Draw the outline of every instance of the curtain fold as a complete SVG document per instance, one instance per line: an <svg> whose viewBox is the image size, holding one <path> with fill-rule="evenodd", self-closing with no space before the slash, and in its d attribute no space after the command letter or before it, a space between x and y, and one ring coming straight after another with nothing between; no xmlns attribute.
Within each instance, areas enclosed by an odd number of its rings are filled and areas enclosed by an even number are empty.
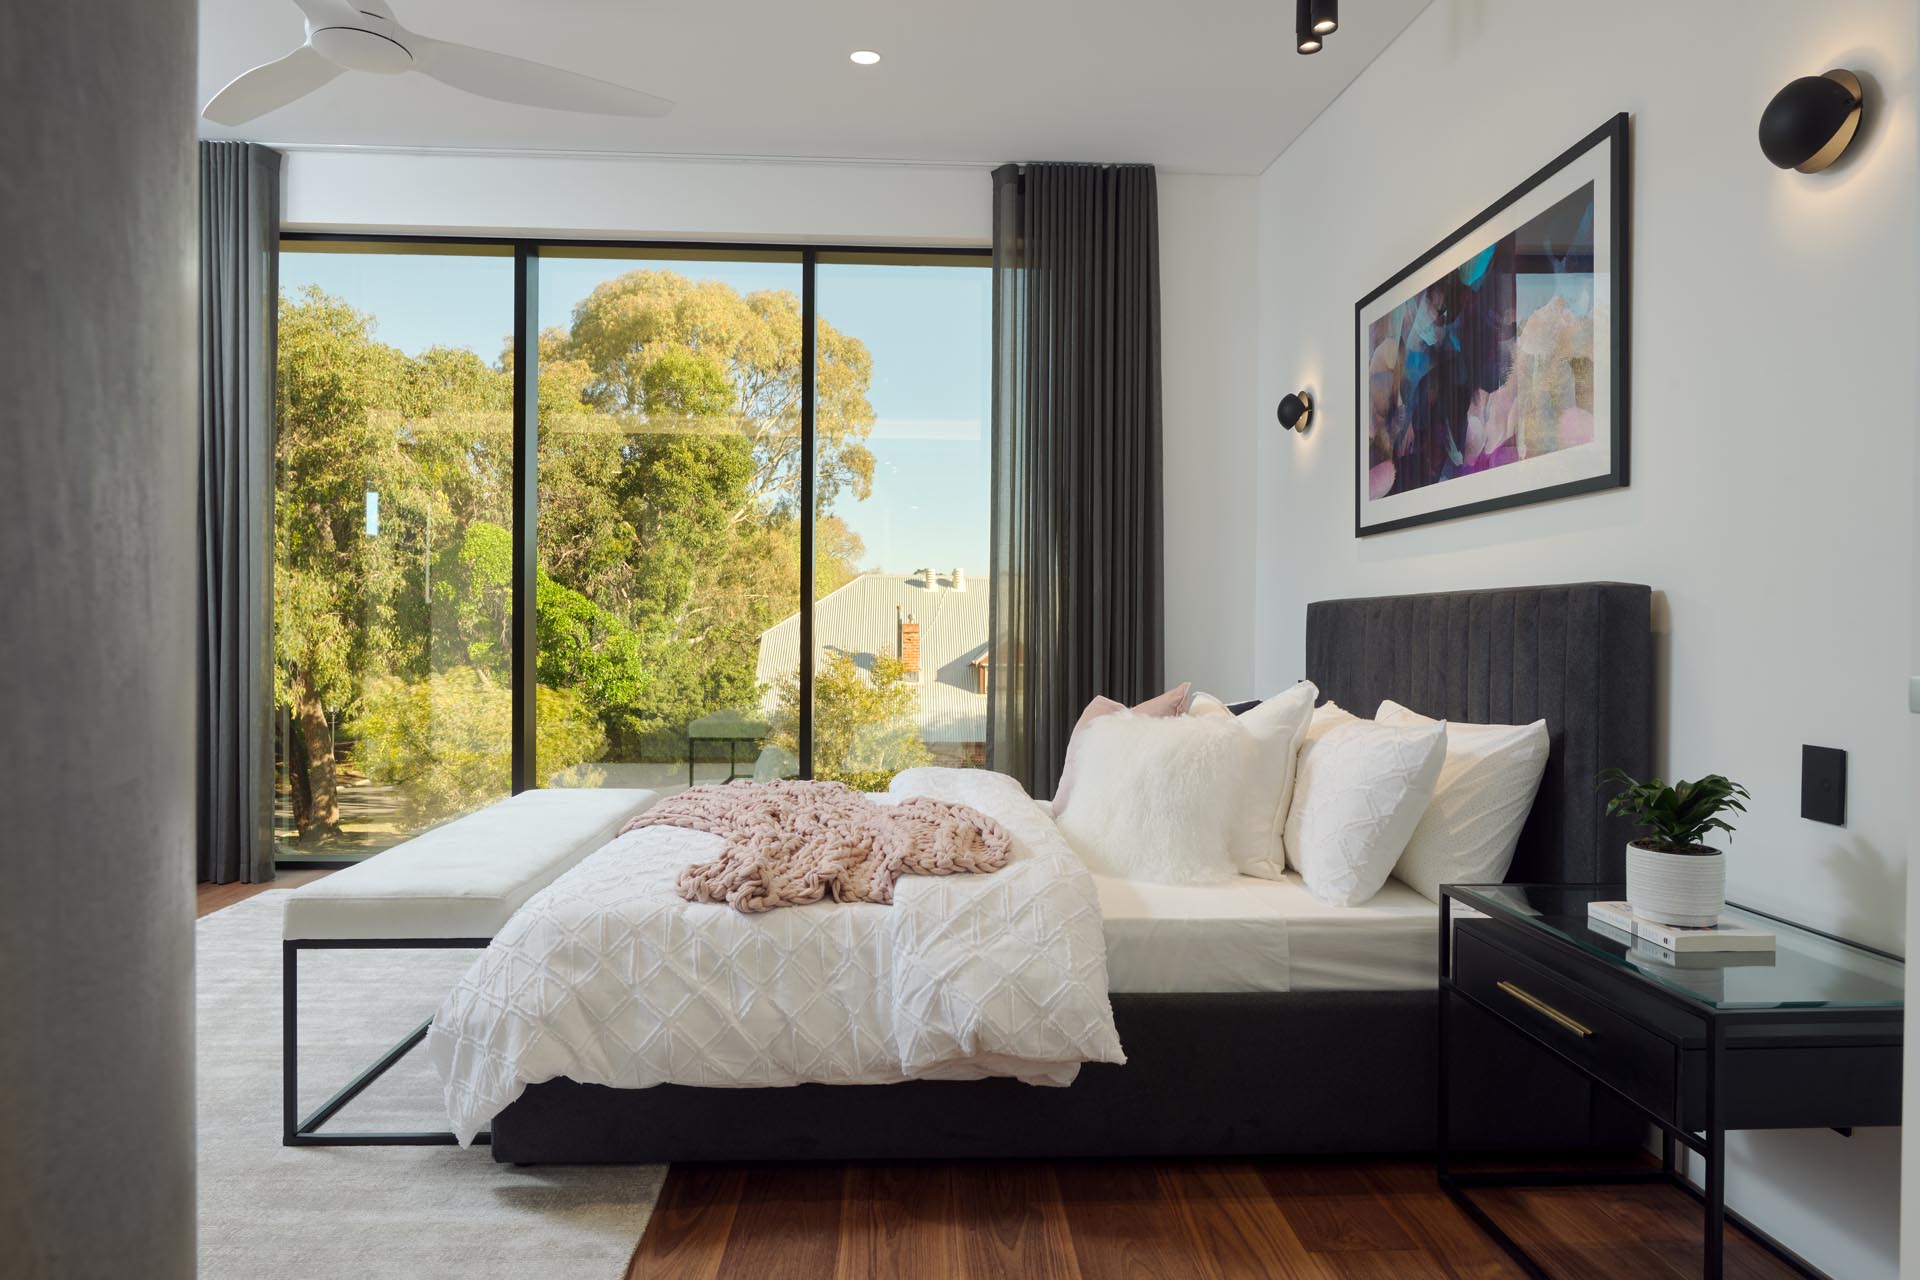
<svg viewBox="0 0 1920 1280"><path fill-rule="evenodd" d="M1075 720L1088 700L1101 693L1133 704L1161 691L1163 678L1162 436L1156 181L1151 165L1005 164L994 172L994 297L992 513L988 750L990 766L1017 778L1038 797L1052 794Z"/></svg>
<svg viewBox="0 0 1920 1280"><path fill-rule="evenodd" d="M199 488L200 608L197 768L200 879L218 882L271 880L274 875L271 640L275 387L281 154L268 148L241 142L200 142L200 455Z"/></svg>

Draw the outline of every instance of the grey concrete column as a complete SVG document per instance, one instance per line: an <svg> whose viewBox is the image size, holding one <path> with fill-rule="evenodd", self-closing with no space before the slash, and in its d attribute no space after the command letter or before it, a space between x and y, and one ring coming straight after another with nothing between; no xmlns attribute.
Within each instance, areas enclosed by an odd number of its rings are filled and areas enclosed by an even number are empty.
<svg viewBox="0 0 1920 1280"><path fill-rule="evenodd" d="M196 168L193 148L196 8L193 0L88 0L84 3L0 3L0 1273L8 1277L190 1277L194 1266L192 880L196 578Z"/></svg>

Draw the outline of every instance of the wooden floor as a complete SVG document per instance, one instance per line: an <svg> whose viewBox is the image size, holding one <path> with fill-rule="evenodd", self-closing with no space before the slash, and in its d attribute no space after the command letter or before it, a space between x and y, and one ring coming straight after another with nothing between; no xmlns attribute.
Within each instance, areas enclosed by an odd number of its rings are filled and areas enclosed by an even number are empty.
<svg viewBox="0 0 1920 1280"><path fill-rule="evenodd" d="M197 887L196 904L196 916L202 917L267 890L295 888L329 874L327 869L280 871L273 881L258 884L236 882L225 884L200 883Z"/></svg>
<svg viewBox="0 0 1920 1280"><path fill-rule="evenodd" d="M902 1164L674 1165L629 1267L629 1280L998 1280L1236 1280L1251 1276L1293 1280L1503 1280L1524 1275L1436 1186L1428 1163L1402 1161L974 1162ZM1678 1189L1660 1186L1479 1192L1481 1200L1557 1279L1692 1278L1700 1273L1700 1216L1697 1203ZM1798 1274L1748 1239L1729 1232L1726 1275L1751 1280Z"/></svg>

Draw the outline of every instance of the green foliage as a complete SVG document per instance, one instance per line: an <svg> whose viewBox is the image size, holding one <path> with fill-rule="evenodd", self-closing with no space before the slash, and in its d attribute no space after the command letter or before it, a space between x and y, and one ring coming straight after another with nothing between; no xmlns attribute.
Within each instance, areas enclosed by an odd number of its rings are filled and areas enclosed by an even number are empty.
<svg viewBox="0 0 1920 1280"><path fill-rule="evenodd" d="M511 666L511 606L512 538L508 528L488 520L476 520L459 533L458 541L437 554L441 569L432 582L430 596L438 617L454 620L446 653L435 652L435 667L458 662L470 663L500 677L506 676Z"/></svg>
<svg viewBox="0 0 1920 1280"><path fill-rule="evenodd" d="M1682 781L1669 785L1657 778L1640 783L1619 769L1609 769L1597 776L1597 786L1618 785L1623 788L1607 804L1608 815L1628 817L1650 834L1639 843L1662 852L1708 854L1716 851L1703 843L1709 831L1734 832L1734 828L1718 815L1727 812L1745 812L1743 800L1751 798L1746 788L1720 775L1708 775L1694 782Z"/></svg>
<svg viewBox="0 0 1920 1280"><path fill-rule="evenodd" d="M754 683L760 634L792 612L799 595L799 306L792 293L749 293L663 271L635 271L603 284L578 306L569 326L540 334L537 616L541 778L587 759L681 759L688 722L721 707L757 707L765 691ZM512 350L493 366L466 349L435 348L413 357L377 341L374 319L313 288L280 300L274 660L276 697L306 729L293 790L301 831L330 829L332 774L331 724L346 722L360 738L352 763L371 778L399 787L409 811L431 821L500 793L507 775L512 584ZM846 491L865 498L871 487L871 358L864 345L823 323L819 329L818 511ZM853 576L864 548L841 519L818 518L815 592L824 595ZM364 493L379 494L378 530L366 529Z"/></svg>
<svg viewBox="0 0 1920 1280"><path fill-rule="evenodd" d="M511 781L511 695L508 687L474 666L458 666L412 682L390 677L375 680L362 698L362 711L352 726L359 739L355 759L369 778L398 789L404 818L411 826L426 826L454 817L508 794ZM538 753L543 768L554 771L601 758L607 742L596 720L577 693L541 686L535 691Z"/></svg>
<svg viewBox="0 0 1920 1280"><path fill-rule="evenodd" d="M299 306L282 300L280 315L278 401L275 606L276 689L283 703L295 699L295 683L335 704L352 693L353 672L366 668L371 652L387 647L392 638L391 618L374 605L398 584L384 548L361 534L362 491L377 487L394 463L392 442L375 417L398 406L405 357L372 341L371 319L316 291L310 291Z"/></svg>
<svg viewBox="0 0 1920 1280"><path fill-rule="evenodd" d="M756 699L750 668L732 664L713 667L711 657L677 641L671 634L651 636L543 573L538 584L539 677L543 683L563 684L575 690L603 724L617 759L677 760L686 747L685 726L714 706L751 705ZM551 774L547 760L541 759L541 774Z"/></svg>
<svg viewBox="0 0 1920 1280"><path fill-rule="evenodd" d="M754 465L747 510L791 516L798 501L803 457L799 432L801 331L799 298L787 290L742 294L718 280L694 281L671 271L639 270L601 284L576 307L567 337L554 343L553 356L583 365L589 372L581 397L591 408L616 417L683 423L692 415L715 427L719 419L751 442ZM844 488L864 500L871 492L873 456L864 443L875 422L867 394L873 362L864 344L819 320L816 356L816 511L826 511Z"/></svg>
<svg viewBox="0 0 1920 1280"><path fill-rule="evenodd" d="M898 657L876 656L871 672L862 672L851 656L834 652L817 668L813 690L813 772L816 779L842 782L859 790L882 791L896 772L928 763L931 757L917 729L918 691ZM769 744L797 754L799 723L798 672L780 681Z"/></svg>

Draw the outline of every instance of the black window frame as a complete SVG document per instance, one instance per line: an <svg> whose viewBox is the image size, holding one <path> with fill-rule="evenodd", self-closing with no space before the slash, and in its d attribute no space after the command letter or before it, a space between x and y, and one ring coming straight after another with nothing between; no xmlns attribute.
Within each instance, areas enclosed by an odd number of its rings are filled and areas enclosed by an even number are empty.
<svg viewBox="0 0 1920 1280"><path fill-rule="evenodd" d="M801 267L801 450L807 461L801 470L799 629L799 777L812 778L815 527L815 366L817 343L816 268L822 259L934 266L942 260L972 259L981 267L991 267L991 246L711 240L670 240L346 232L304 229L281 231L276 252L310 243L508 249L513 257L513 400L511 636L512 736L511 794L536 787L536 704L537 644L536 623L538 403L538 293L541 250L600 250L637 257L655 253L725 260L730 256L775 255L794 260ZM365 859L276 859L276 869L339 869Z"/></svg>

